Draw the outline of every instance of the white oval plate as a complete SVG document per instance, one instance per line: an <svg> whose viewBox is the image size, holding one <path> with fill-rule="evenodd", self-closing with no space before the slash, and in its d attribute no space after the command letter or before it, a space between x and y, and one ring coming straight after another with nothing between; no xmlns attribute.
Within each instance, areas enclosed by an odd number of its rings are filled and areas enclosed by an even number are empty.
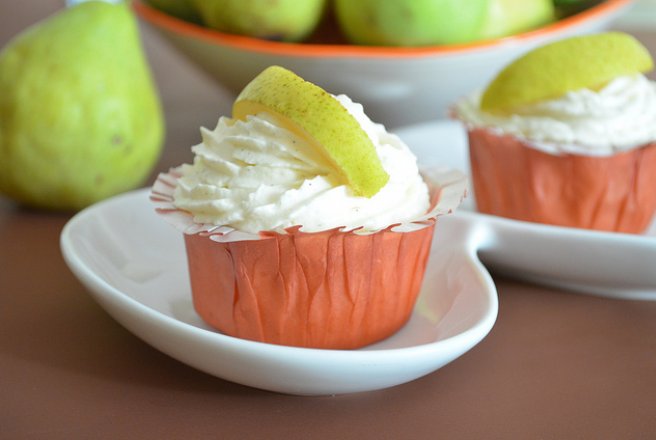
<svg viewBox="0 0 656 440"><path fill-rule="evenodd" d="M461 208L455 215L460 221L468 222L471 230L478 231L475 246L484 264L498 272L518 278L579 292L624 299L656 300L656 220L645 234L641 235L605 232L552 226L513 220L476 213L474 203L475 197L470 187L470 195ZM460 123L447 120L407 127L396 132L413 149L421 165L430 167L440 164L449 168L459 169L470 175L466 132Z"/></svg>
<svg viewBox="0 0 656 440"><path fill-rule="evenodd" d="M156 215L148 197L148 190L141 190L113 198L86 209L71 219L62 232L61 247L67 264L101 306L122 325L155 348L195 368L227 380L262 389L298 395L327 395L380 389L404 383L433 372L469 350L486 336L495 322L498 308L496 290L490 276L475 255L476 246L471 237L477 236L469 221L451 216L440 217L426 276L418 302L410 321L395 335L379 343L357 350L327 350L298 348L260 343L227 336L211 329L197 316L192 307L185 253L181 235Z"/></svg>

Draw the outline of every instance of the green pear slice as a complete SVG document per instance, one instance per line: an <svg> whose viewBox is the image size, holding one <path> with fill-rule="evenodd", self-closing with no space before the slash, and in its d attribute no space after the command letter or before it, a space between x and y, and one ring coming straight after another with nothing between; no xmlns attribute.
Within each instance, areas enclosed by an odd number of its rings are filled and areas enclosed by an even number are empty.
<svg viewBox="0 0 656 440"><path fill-rule="evenodd" d="M519 58L502 70L484 92L481 101L481 109L493 113L507 113L518 107L546 100L557 98L568 92L585 88L598 89L617 77L647 72L653 68L653 61L647 49L632 36L617 31L598 34L569 38L546 45L534 50Z"/></svg>
<svg viewBox="0 0 656 440"><path fill-rule="evenodd" d="M242 91L233 105L233 117L240 119L263 112L272 113L289 129L305 138L329 159L342 176L344 183L348 184L357 195L367 197L373 196L387 183L389 176L383 167L371 140L359 123L338 100L321 88L301 78L292 72L279 66L271 66L254 78Z"/></svg>

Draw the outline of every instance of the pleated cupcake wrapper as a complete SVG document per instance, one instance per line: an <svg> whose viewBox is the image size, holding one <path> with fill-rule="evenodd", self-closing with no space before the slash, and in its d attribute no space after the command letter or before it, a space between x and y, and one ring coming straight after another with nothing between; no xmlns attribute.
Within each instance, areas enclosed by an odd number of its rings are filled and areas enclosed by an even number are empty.
<svg viewBox="0 0 656 440"><path fill-rule="evenodd" d="M501 134L491 129L470 127L468 131L472 182L478 211L485 213L521 220L562 226L631 233L641 233L648 227L656 209L656 142L609 156L596 156L580 154L551 154L536 149L528 142L507 134Z"/></svg>
<svg viewBox="0 0 656 440"><path fill-rule="evenodd" d="M425 174L430 183L433 206L429 212L411 222L391 226L374 232L339 228L318 232L303 233L300 226L255 234L246 234L230 228L195 224L188 213L177 210L172 204L172 193L180 172L174 170L158 178L151 195L159 213L184 233L194 307L205 322L226 334L255 341L294 346L333 349L348 349L360 347L388 337L404 325L410 317L422 283L437 217L455 209L465 195L466 180L461 172L432 170Z"/></svg>

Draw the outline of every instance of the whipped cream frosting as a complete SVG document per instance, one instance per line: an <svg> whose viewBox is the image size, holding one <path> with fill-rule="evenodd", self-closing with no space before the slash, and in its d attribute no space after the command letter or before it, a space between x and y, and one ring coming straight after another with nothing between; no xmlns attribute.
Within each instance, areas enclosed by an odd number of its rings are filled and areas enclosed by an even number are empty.
<svg viewBox="0 0 656 440"><path fill-rule="evenodd" d="M345 95L335 97L354 116L371 139L384 168L390 176L388 183L376 194L370 198L356 196L348 186L340 182L339 174L323 155L301 137L279 125L274 116L266 113L250 116L244 121L222 117L213 131L201 129L202 143L191 148L195 154L194 163L183 165L174 194L174 203L177 208L190 212L196 222L230 226L239 230L252 233L269 230L280 230L291 226L302 225L302 231L311 232L343 227L347 230L361 228L374 231L419 217L429 209L429 190L419 174L415 156L398 137L387 132L383 125L373 123L365 114L361 105L353 102Z"/></svg>
<svg viewBox="0 0 656 440"><path fill-rule="evenodd" d="M510 115L499 115L487 113L481 110L479 105L481 93L474 94L458 103L455 108L456 116L469 127L482 127L491 129L500 133L512 135L525 141L534 148L554 154L571 153L602 156L643 146L656 140L656 83L650 81L643 75L617 77L600 90L583 89L567 93L560 98L541 102L520 108Z"/></svg>

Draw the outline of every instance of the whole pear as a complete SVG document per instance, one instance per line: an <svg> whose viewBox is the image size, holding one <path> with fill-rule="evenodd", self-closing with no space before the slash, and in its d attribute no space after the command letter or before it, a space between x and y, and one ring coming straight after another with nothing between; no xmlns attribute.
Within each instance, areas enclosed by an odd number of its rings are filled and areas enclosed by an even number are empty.
<svg viewBox="0 0 656 440"><path fill-rule="evenodd" d="M531 30L552 22L556 20L556 13L553 0L490 0L487 15L481 31L481 38L486 39L497 38L511 35Z"/></svg>
<svg viewBox="0 0 656 440"><path fill-rule="evenodd" d="M476 40L479 36L481 26L487 12L488 0L357 0L335 0L335 15L348 41L360 45L405 46L418 46L463 43Z"/></svg>
<svg viewBox="0 0 656 440"><path fill-rule="evenodd" d="M300 41L307 37L317 26L322 17L325 7L326 0L196 0L192 0L206 26L223 32L279 41Z"/></svg>
<svg viewBox="0 0 656 440"><path fill-rule="evenodd" d="M134 17L127 5L90 1L64 10L18 35L0 52L0 192L24 204L51 209L78 209L114 194L131 189L143 182L159 155L163 134L163 120L159 101L142 51Z"/></svg>

